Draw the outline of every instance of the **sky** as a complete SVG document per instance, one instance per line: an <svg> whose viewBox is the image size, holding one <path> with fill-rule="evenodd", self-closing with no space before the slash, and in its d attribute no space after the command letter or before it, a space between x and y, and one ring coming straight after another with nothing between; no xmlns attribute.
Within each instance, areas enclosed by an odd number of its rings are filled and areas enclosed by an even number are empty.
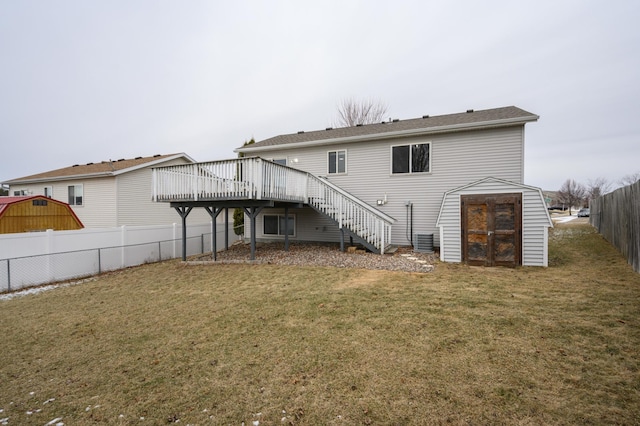
<svg viewBox="0 0 640 426"><path fill-rule="evenodd" d="M640 13L640 3L634 0L594 1L474 1L284 1L56 0L0 1L0 181L83 163L183 152L199 162L235 158L233 150L252 138L262 140L281 134L324 129L336 120L338 104L344 99L373 100L387 104L389 118L405 119L514 105L540 116L539 121L525 125L525 184L556 191L569 178L584 184L601 177L615 185L625 175L640 172Z"/></svg>

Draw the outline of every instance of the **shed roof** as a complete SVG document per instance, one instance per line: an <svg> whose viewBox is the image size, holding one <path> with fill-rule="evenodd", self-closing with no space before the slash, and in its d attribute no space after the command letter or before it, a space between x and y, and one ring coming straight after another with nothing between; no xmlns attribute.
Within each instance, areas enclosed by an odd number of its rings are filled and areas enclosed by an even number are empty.
<svg viewBox="0 0 640 426"><path fill-rule="evenodd" d="M143 167L175 158L184 157L193 163L193 160L185 154L179 154L157 155L146 157L138 157L131 159L123 159L103 161L96 163L77 164L67 167L36 174L10 180L3 183L10 184L27 183L29 182L51 180L60 180L83 177L113 176Z"/></svg>
<svg viewBox="0 0 640 426"><path fill-rule="evenodd" d="M459 187L449 190L444 193L443 198L436 221L436 227L440 227L440 220L442 216L444 205L448 196L455 193L463 192L467 189L488 182L493 182L498 183L506 187L517 188L517 190L529 190L537 193L540 201L540 205L543 206L546 214L547 221L550 227L553 227L553 223L546 208L542 191L539 187L532 186L518 183L499 178L491 177L487 177L482 179L481 179Z"/></svg>
<svg viewBox="0 0 640 426"><path fill-rule="evenodd" d="M540 117L514 106L474 111L470 109L466 112L435 116L426 115L420 118L401 120L392 120L388 122L339 128L328 128L321 130L276 136L247 146L237 148L235 152L247 152L282 148L282 145L305 145L313 143L324 144L402 136L476 129L478 128L525 124L527 122L535 121Z"/></svg>

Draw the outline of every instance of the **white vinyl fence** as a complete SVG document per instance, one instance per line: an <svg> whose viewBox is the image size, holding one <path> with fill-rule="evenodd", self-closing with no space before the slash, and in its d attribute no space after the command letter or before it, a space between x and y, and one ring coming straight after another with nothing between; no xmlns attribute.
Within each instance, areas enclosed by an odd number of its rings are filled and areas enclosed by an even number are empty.
<svg viewBox="0 0 640 426"><path fill-rule="evenodd" d="M118 269L175 258L182 257L182 227L176 224L171 225L141 226L126 226L114 228L88 229L69 231L54 231L0 235L0 293L48 283L89 276ZM187 256L195 255L212 251L211 224L187 225ZM216 246L219 252L225 248L225 225L218 223L216 230ZM230 222L228 231L229 245L238 239L233 230L233 223Z"/></svg>

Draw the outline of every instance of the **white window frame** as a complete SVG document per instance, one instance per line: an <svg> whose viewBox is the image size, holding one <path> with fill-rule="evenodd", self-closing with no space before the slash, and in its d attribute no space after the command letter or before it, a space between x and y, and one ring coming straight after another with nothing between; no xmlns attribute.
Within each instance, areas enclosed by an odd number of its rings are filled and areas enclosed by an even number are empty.
<svg viewBox="0 0 640 426"><path fill-rule="evenodd" d="M347 174L347 151L348 150L344 149L337 150L327 151L327 175L343 175ZM331 173L330 168L330 155L335 152L335 163L336 161L335 168L336 172ZM340 171L339 168L340 161L339 160L341 151L344 153L344 171Z"/></svg>
<svg viewBox="0 0 640 426"><path fill-rule="evenodd" d="M52 198L53 196L53 186L45 186L43 192L45 197Z"/></svg>
<svg viewBox="0 0 640 426"><path fill-rule="evenodd" d="M282 157L284 158L269 158L269 161L271 161L278 164L287 166L288 164L288 158L286 157Z"/></svg>
<svg viewBox="0 0 640 426"><path fill-rule="evenodd" d="M14 190L14 195L12 196L23 196L28 195L28 194L27 190Z"/></svg>
<svg viewBox="0 0 640 426"><path fill-rule="evenodd" d="M283 213L272 213L270 214L262 214L262 235L266 237L275 238L273 237L281 238L285 238L284 229L280 229L280 221L286 217ZM265 233L265 225L264 221L267 216L276 216L278 219L278 234ZM290 238L296 236L296 214L289 214L288 217L293 220L293 233L289 234Z"/></svg>
<svg viewBox="0 0 640 426"><path fill-rule="evenodd" d="M83 184L75 184L73 185L68 185L67 188L68 204L72 206L83 206L85 205L85 201ZM81 191L80 199L81 197L80 203L77 203L78 196L76 194L76 188L80 188L80 193ZM73 201L71 198L69 194L69 190L72 186L74 188L74 192Z"/></svg>
<svg viewBox="0 0 640 426"><path fill-rule="evenodd" d="M432 159L433 155L432 149L432 145L431 141L426 141L424 142L420 142L408 143L392 145L390 148L390 176L399 176L416 174L419 175L432 174ZM412 171L412 147L417 145L428 145L429 154L428 167L428 171L416 172ZM393 147L401 147L403 146L409 146L409 171L405 173L394 173L393 168Z"/></svg>

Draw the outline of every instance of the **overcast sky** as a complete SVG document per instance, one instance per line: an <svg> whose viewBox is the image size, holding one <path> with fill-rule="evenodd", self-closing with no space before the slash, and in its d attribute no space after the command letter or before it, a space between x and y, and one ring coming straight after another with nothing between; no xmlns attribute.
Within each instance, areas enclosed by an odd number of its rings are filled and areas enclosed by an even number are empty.
<svg viewBox="0 0 640 426"><path fill-rule="evenodd" d="M0 181L86 162L184 152L199 162L236 157L232 150L253 137L258 141L280 134L323 129L336 118L336 105L344 98L377 99L389 105L389 117L403 119L514 105L541 116L539 122L526 124L525 157L525 183L555 191L569 177L583 183L600 176L616 183L622 176L640 171L640 4L635 1L393 1L153 1L34 1L0 1Z"/></svg>

